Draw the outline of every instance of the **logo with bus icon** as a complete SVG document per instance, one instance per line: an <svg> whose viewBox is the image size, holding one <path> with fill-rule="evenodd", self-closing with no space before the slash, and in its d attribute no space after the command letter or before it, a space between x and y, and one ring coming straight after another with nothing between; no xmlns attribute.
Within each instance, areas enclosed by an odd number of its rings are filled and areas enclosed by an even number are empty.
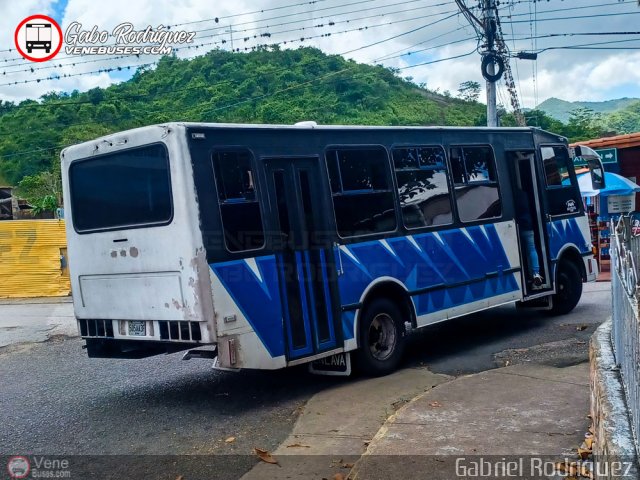
<svg viewBox="0 0 640 480"><path fill-rule="evenodd" d="M63 40L63 36L61 28L55 20L45 15L33 15L23 20L18 26L15 31L14 39L16 48L25 59L36 62L41 62L49 60L56 56L59 52L62 46Z"/></svg>
<svg viewBox="0 0 640 480"><path fill-rule="evenodd" d="M8 459L7 466L7 470L10 478L17 479L25 479L29 475L31 468L28 458L21 456L13 456Z"/></svg>

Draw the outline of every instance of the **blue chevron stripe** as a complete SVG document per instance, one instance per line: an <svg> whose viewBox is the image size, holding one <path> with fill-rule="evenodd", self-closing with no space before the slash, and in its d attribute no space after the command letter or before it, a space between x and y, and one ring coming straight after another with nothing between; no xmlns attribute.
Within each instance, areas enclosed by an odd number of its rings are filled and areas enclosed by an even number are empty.
<svg viewBox="0 0 640 480"><path fill-rule="evenodd" d="M561 249L566 245L571 243L575 244L581 253L589 253L591 240L584 238L580 228L575 218L564 220L556 220L547 224L550 242L550 254L552 260L556 260Z"/></svg>
<svg viewBox="0 0 640 480"><path fill-rule="evenodd" d="M511 268L504 248L494 225L468 227L464 230L458 229L387 239L388 249L380 240L351 244L346 247L351 255L341 252L337 263L342 265L343 275L338 277L340 296L343 305L358 303L372 279L384 276L397 279L411 292L442 286L470 282L466 285L434 290L413 296L418 316L520 290L514 273L499 274ZM499 272L496 277L486 278L486 273Z"/></svg>

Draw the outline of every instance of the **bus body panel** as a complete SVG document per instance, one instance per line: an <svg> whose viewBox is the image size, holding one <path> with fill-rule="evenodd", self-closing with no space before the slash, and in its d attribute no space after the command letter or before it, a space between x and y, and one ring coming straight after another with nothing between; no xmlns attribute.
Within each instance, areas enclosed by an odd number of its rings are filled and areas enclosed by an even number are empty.
<svg viewBox="0 0 640 480"><path fill-rule="evenodd" d="M219 348L225 350L220 352L218 359L219 365L226 368L255 368L274 369L286 367L282 311L276 267L276 259L274 255L258 257L211 264L213 297L215 304Z"/></svg>
<svg viewBox="0 0 640 480"><path fill-rule="evenodd" d="M197 205L193 193L193 182L190 165L182 160L188 157L182 129L156 126L113 135L64 150L62 154L63 184L67 218L66 225L74 309L83 337L207 343L215 342L215 328L211 295L211 281L198 223ZM172 201L172 216L169 224L143 228L136 226L94 231L78 232L74 223L74 206L71 200L73 187L69 180L70 170L76 163L104 158L107 165L110 160L119 161L117 156L150 144L162 144L168 151ZM132 336L128 326L132 321L147 321L146 329L137 331L141 336ZM90 327L96 319L111 322L111 328L92 332Z"/></svg>

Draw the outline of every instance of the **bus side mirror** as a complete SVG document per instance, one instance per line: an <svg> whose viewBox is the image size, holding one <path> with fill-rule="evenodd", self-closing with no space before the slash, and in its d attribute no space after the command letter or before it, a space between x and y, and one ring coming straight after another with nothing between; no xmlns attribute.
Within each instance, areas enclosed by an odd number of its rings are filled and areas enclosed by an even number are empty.
<svg viewBox="0 0 640 480"><path fill-rule="evenodd" d="M575 146L575 154L574 163L576 163L575 159L579 157L589 168L592 184L592 188L595 190L600 190L605 188L606 184L605 185L604 167L600 156L591 148L584 146Z"/></svg>
<svg viewBox="0 0 640 480"><path fill-rule="evenodd" d="M594 190L601 190L605 188L605 184L604 169L601 159L597 158L598 159L589 159L588 164L590 172L592 182L592 186Z"/></svg>

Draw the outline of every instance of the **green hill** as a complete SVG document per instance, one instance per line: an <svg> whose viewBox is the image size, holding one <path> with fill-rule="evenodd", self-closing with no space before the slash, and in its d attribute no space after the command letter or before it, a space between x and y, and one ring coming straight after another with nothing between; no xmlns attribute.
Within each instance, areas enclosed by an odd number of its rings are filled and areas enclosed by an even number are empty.
<svg viewBox="0 0 640 480"><path fill-rule="evenodd" d="M640 101L640 99L634 98L623 98L599 102L579 101L571 102L552 97L539 104L537 109L543 111L548 115L564 123L568 122L572 111L581 108L586 108L596 113L607 114L622 110L634 103Z"/></svg>
<svg viewBox="0 0 640 480"><path fill-rule="evenodd" d="M485 109L483 105L436 94L398 77L397 73L383 67L358 64L335 55L326 55L313 47L281 51L275 47L244 54L214 51L190 60L164 56L155 69L138 70L130 80L104 89L97 88L83 93L75 91L68 94L47 94L38 101L28 100L18 104L0 103L0 176L14 184L24 177L49 169L56 162L61 146L80 142L113 132L144 125L168 121L242 122L291 124L303 120L314 120L322 124L421 125L467 125L482 124Z"/></svg>
<svg viewBox="0 0 640 480"><path fill-rule="evenodd" d="M640 131L640 99L622 109L604 116L603 122L609 130L622 134L632 133Z"/></svg>

